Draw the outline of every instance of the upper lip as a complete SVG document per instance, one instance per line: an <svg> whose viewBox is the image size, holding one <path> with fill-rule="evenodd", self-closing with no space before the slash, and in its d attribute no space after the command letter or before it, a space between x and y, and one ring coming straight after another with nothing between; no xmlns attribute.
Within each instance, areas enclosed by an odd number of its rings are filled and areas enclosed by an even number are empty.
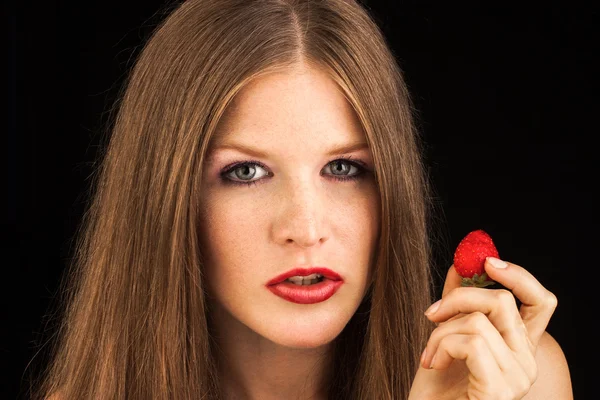
<svg viewBox="0 0 600 400"><path fill-rule="evenodd" d="M277 276L269 281L266 286L268 286L280 283L286 280L287 278L295 276L307 276L313 274L318 274L323 276L328 279L337 281L338 280L342 280L341 276L335 272L327 268L323 267L309 267L307 268L297 267Z"/></svg>

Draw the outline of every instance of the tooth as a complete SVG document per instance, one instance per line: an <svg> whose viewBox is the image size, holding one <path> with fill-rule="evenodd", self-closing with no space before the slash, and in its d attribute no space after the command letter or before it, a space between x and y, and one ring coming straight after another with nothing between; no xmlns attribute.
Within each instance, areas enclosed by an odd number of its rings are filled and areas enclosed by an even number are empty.
<svg viewBox="0 0 600 400"><path fill-rule="evenodd" d="M290 282L301 284L303 280L312 280L320 278L322 278L322 275L318 274L315 274L317 273L306 276L294 276L286 279L290 281L292 281Z"/></svg>
<svg viewBox="0 0 600 400"><path fill-rule="evenodd" d="M294 284L299 285L310 285L315 284L320 282L319 278L311 279L303 279L300 277L291 277L293 278L289 278L285 281L289 281Z"/></svg>

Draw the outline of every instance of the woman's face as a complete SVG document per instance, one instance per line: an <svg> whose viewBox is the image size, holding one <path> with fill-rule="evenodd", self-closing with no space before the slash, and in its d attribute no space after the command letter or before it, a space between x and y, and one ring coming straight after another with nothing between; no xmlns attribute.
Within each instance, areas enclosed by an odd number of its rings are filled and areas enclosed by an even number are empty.
<svg viewBox="0 0 600 400"><path fill-rule="evenodd" d="M321 71L311 69L286 73L269 74L255 80L238 94L221 120L208 154L203 176L202 233L208 289L218 310L230 320L277 344L297 348L316 347L330 342L340 333L357 309L363 298L371 275L371 263L379 232L379 197L373 174L373 161L360 124L352 108L334 82ZM293 268L325 267L338 274L342 281L327 279L311 287L297 286L290 282L279 285L287 295L279 296L266 283Z"/></svg>

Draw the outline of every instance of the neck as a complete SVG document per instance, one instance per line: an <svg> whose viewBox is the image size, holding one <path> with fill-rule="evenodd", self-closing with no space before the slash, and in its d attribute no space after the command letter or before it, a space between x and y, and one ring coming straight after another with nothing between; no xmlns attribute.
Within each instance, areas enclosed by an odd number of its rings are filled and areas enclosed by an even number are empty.
<svg viewBox="0 0 600 400"><path fill-rule="evenodd" d="M225 310L216 307L212 314L213 324L212 328L217 350L215 355L218 366L219 380L223 398L228 400L239 399L251 399L269 400L273 399L320 400L327 398L327 383L329 379L332 343L316 348L290 348L275 343L259 335L234 318Z"/></svg>

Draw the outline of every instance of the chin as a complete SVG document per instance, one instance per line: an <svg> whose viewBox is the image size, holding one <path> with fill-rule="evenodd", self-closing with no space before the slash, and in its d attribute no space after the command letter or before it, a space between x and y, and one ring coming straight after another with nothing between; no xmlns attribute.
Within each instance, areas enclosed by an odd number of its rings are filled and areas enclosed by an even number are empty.
<svg viewBox="0 0 600 400"><path fill-rule="evenodd" d="M256 329L257 333L275 343L285 347L301 349L317 348L331 343L342 331L351 318L351 314L347 316L341 312L331 313L321 312L309 316L288 314L275 318L269 318L261 320L261 326Z"/></svg>

